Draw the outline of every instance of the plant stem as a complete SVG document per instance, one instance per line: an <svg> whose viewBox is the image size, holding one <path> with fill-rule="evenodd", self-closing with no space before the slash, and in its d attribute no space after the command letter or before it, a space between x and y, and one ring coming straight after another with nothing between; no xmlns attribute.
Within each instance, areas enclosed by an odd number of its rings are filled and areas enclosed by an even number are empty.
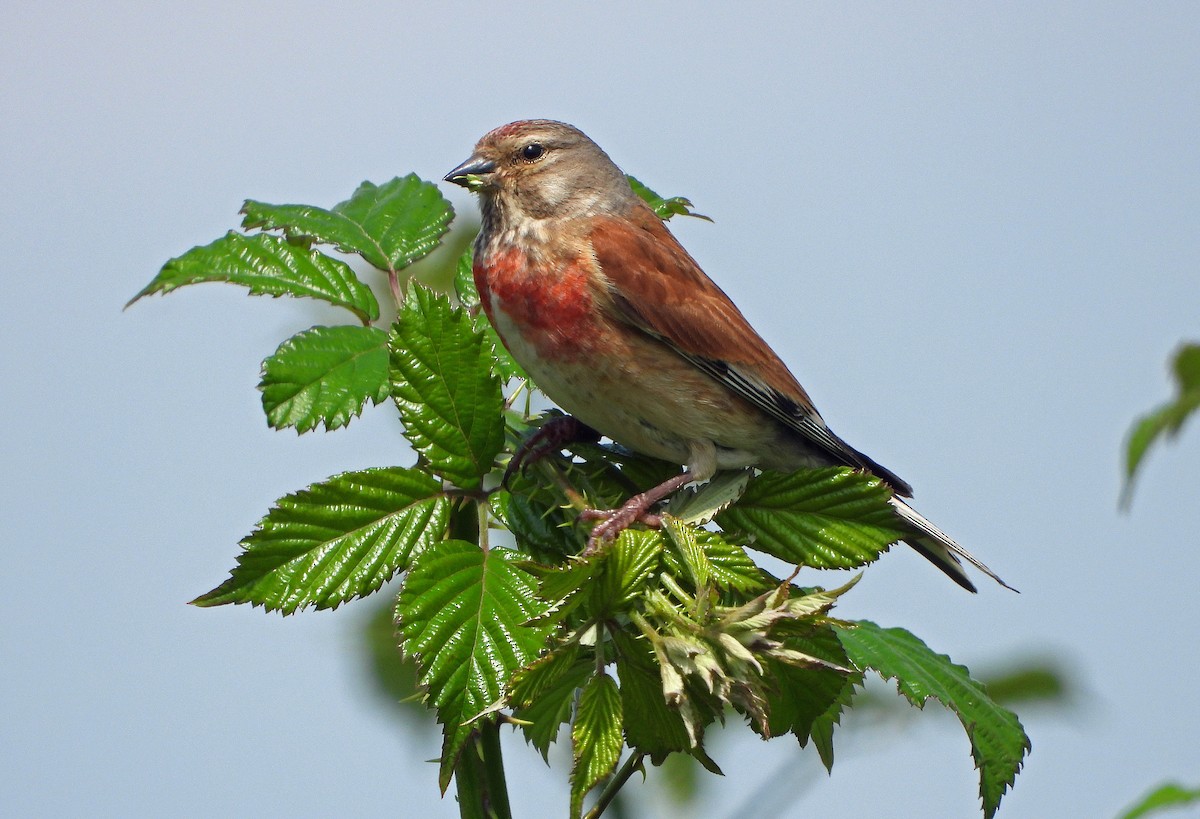
<svg viewBox="0 0 1200 819"><path fill-rule="evenodd" d="M454 773L459 810L461 819L511 819L511 814L500 743L500 723L493 719L480 720L478 730L463 750Z"/></svg>
<svg viewBox="0 0 1200 819"><path fill-rule="evenodd" d="M479 742L490 815L499 819L512 819L502 755L499 720L484 720L480 730Z"/></svg>
<svg viewBox="0 0 1200 819"><path fill-rule="evenodd" d="M489 819L490 815L488 808L483 772L483 765L478 746L478 739L474 736L464 747L454 770L454 777L459 811L461 819Z"/></svg>
<svg viewBox="0 0 1200 819"><path fill-rule="evenodd" d="M396 305L398 310L404 306L404 294L400 284L398 271L391 269L389 264L389 269L386 271L388 279L389 289Z"/></svg>
<svg viewBox="0 0 1200 819"><path fill-rule="evenodd" d="M609 780L592 809L585 814L583 819L598 819L617 795L623 785L627 782L634 772L640 768L645 754L633 752L613 777Z"/></svg>

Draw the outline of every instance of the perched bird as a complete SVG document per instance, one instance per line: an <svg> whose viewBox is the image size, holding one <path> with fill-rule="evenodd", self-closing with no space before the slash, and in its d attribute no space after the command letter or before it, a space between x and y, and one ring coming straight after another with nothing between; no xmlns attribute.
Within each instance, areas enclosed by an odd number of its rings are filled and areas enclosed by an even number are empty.
<svg viewBox="0 0 1200 819"><path fill-rule="evenodd" d="M846 465L877 476L893 489L892 505L911 534L905 541L966 589L976 591L958 559L963 558L1002 584L995 574L902 500L913 492L902 479L844 442L829 429L802 386L726 295L700 268L602 149L577 128L552 120L527 120L498 127L479 140L471 157L444 177L479 194L483 221L475 245L473 274L485 312L510 353L549 397L574 418L543 429L541 447L559 449L570 439L594 430L635 451L685 465L686 471L614 509L584 513L599 522L589 539L589 552L640 518L652 522L651 506L688 483L706 481L719 469L754 467L777 470Z"/></svg>

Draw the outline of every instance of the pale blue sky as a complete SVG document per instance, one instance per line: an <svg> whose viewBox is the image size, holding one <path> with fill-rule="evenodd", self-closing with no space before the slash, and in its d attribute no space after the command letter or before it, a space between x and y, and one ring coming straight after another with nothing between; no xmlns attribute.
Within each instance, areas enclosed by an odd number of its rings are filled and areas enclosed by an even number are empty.
<svg viewBox="0 0 1200 819"><path fill-rule="evenodd" d="M4 520L2 632L0 803L13 815L457 816L455 803L436 799L433 731L398 727L373 696L356 636L369 604L283 619L243 607L201 611L183 603L223 579L243 536L276 497L344 470L412 461L388 406L332 435L269 432L257 400L258 362L289 334L339 315L290 300L249 299L234 287L202 286L120 310L166 259L235 227L242 199L334 204L361 182L411 172L440 179L489 127L533 115L567 120L587 131L626 170L665 194L687 194L716 224L678 219L677 235L790 364L838 433L915 484L917 506L1024 592L1019 597L986 583L970 597L905 549L876 564L839 611L908 628L957 660L982 669L1031 652L1055 658L1075 674L1082 693L1065 713L1022 712L1034 748L1001 817L1107 816L1165 777L1200 781L1197 669L1200 429L1151 457L1130 515L1117 514L1120 445L1130 420L1170 394L1164 362L1180 339L1200 336L1200 6L1194 3L813 5L466 4L384 12L379 4L16 4L0 12L0 236L3 240ZM784 816L973 816L977 781L959 725L933 706L884 742L850 724L832 778L813 774L812 750L775 785ZM702 815L732 816L747 793L798 753L793 742L745 740L713 748L728 777L715 781ZM564 780L515 737L506 747L518 815L562 815L567 804ZM457 188L446 193L465 212L475 205Z"/></svg>

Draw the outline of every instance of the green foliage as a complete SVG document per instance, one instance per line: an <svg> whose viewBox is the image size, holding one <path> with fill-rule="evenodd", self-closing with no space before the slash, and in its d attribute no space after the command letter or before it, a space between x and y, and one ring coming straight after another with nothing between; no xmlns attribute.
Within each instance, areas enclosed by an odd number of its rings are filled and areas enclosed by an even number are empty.
<svg viewBox="0 0 1200 819"><path fill-rule="evenodd" d="M415 284L400 311L389 339L393 397L399 409L407 438L431 471L462 488L477 488L491 467L504 442L503 403L499 382L492 370L492 357L464 311L451 306L447 298Z"/></svg>
<svg viewBox="0 0 1200 819"><path fill-rule="evenodd" d="M300 433L311 431L322 423L328 431L346 425L351 418L359 415L367 401L377 405L389 396L387 334L377 328L348 325L332 327L314 327L287 340L263 363L261 383L262 401L270 426L277 429L293 427Z"/></svg>
<svg viewBox="0 0 1200 819"><path fill-rule="evenodd" d="M647 202L660 218L667 220L676 215L690 216L708 221L713 221L708 217L692 211L692 202L688 199L680 196L665 198L656 193L633 176L627 176L631 186L637 195Z"/></svg>
<svg viewBox="0 0 1200 819"><path fill-rule="evenodd" d="M499 482L499 471L525 436L550 417L516 406L535 389L488 323L474 283L470 252L456 259L456 300L401 278L404 269L437 246L454 214L435 187L410 175L381 185L363 184L350 199L330 208L245 202L243 227L281 233L231 234L172 259L136 298L204 281L227 281L261 294L317 298L348 309L362 323L310 328L287 340L263 363L262 403L271 427L335 430L390 395L417 462L342 474L280 499L245 540L229 579L194 602L201 606L246 602L286 614L305 608L334 608L400 575L395 641L443 730L438 782L444 791L455 777L463 816L508 815L497 733L502 721L512 721L544 758L567 724L573 749L569 810L578 817L589 794L602 787L589 816L598 815L636 770L684 754L719 774L705 747L706 728L736 712L764 739L789 734L833 766L833 731L871 669L896 680L911 703L939 699L963 720L980 773L985 815L991 816L1019 768L1029 744L1013 714L994 704L965 671L903 631L833 619L831 610L854 583L830 591L772 577L750 559L750 547L810 569L864 567L905 534L888 504L889 490L876 480L842 468L786 474L731 472L675 495L662 511L660 528L633 527L603 549L583 555L590 526L579 518L584 508L609 508L677 473L679 466L600 444L577 444ZM376 269L397 313L393 324L381 328L375 294L345 263L320 251L356 254ZM695 215L683 197L665 199L633 180L634 187L662 216ZM516 548L496 548L489 533L498 528L510 532Z"/></svg>
<svg viewBox="0 0 1200 819"><path fill-rule="evenodd" d="M364 324L379 318L379 305L372 291L358 279L348 265L298 244L268 235L244 236L230 232L209 245L194 248L183 255L167 262L153 280L129 301L127 307L145 296L155 293L167 293L185 285L207 282L227 282L247 287L252 295L288 296L318 299L352 311Z"/></svg>
<svg viewBox="0 0 1200 819"><path fill-rule="evenodd" d="M280 499L242 544L243 551L228 581L191 602L200 606L247 602L289 615L302 607L333 608L349 599L370 593L407 566L412 556L444 537L449 505L439 482L420 470L391 467L345 473Z"/></svg>
<svg viewBox="0 0 1200 819"><path fill-rule="evenodd" d="M1146 454L1153 443L1165 435L1170 440L1178 435L1187 419L1200 407L1200 344L1185 344L1176 353L1172 363L1172 371L1176 384L1177 396L1136 421L1129 432L1126 449L1125 485L1123 492L1123 502L1126 506L1131 499L1134 480Z"/></svg>
<svg viewBox="0 0 1200 819"><path fill-rule="evenodd" d="M574 763L571 776L571 800L570 811L572 818L581 816L584 796L615 769L623 743L622 732L623 718L621 696L616 682L605 673L599 673L591 678L583 689L572 729L573 753Z"/></svg>
<svg viewBox="0 0 1200 819"><path fill-rule="evenodd" d="M931 698L939 701L958 716L971 742L972 753L981 776L981 793L985 817L993 816L1005 791L1012 785L1031 746L1016 715L996 704L981 685L971 678L967 669L932 651L911 633L899 628L884 629L869 621L860 621L848 627L837 627L838 634L852 661L860 668L875 670L885 679L896 679L899 691L915 706L922 707Z"/></svg>
<svg viewBox="0 0 1200 819"><path fill-rule="evenodd" d="M448 786L457 758L474 728L468 723L501 698L512 675L535 659L545 640L545 630L526 626L527 622L545 612L546 605L536 597L534 578L514 564L514 553L500 549L481 549L478 544L446 539L424 552L413 566L397 601L397 616L405 653L419 662L419 679L446 730L438 779L443 792Z"/></svg>
<svg viewBox="0 0 1200 819"><path fill-rule="evenodd" d="M854 568L874 561L894 542L905 535L887 502L891 492L878 478L842 468L828 468L787 474L765 472L753 479L738 502L716 517L724 530L745 536L755 548L790 562L820 568Z"/></svg>
<svg viewBox="0 0 1200 819"><path fill-rule="evenodd" d="M1195 804L1200 804L1200 787L1185 787L1175 783L1167 783L1157 787L1138 802L1120 815L1120 819L1134 819L1154 813L1158 813Z"/></svg>
<svg viewBox="0 0 1200 819"><path fill-rule="evenodd" d="M248 199L243 206L243 229L281 230L288 238L334 245L340 252L357 254L374 267L386 271L399 271L433 250L446 232L453 217L453 210L435 186L421 180L414 173L378 186L364 181L350 198L328 210L310 205L272 205Z"/></svg>

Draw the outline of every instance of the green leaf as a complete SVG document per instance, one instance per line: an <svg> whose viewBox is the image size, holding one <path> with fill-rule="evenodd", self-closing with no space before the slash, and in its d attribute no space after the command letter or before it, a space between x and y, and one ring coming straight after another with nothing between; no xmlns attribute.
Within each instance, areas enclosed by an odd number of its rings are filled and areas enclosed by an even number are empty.
<svg viewBox="0 0 1200 819"><path fill-rule="evenodd" d="M1127 505L1131 499L1134 477L1151 445L1164 435L1170 438L1178 435L1188 418L1200 408L1200 345L1188 344L1178 350L1172 363L1172 371L1176 381L1177 397L1137 420L1130 430L1126 447L1125 485L1123 489L1122 505Z"/></svg>
<svg viewBox="0 0 1200 819"><path fill-rule="evenodd" d="M650 205L657 215L664 220L668 220L675 215L690 216L712 222L711 218L692 211L692 204L690 200L684 197L678 197L664 198L632 176L626 176L630 184L636 194Z"/></svg>
<svg viewBox="0 0 1200 819"><path fill-rule="evenodd" d="M594 659L583 654L577 643L572 643L540 659L516 673L512 681L510 700L515 707L514 716L525 723L522 727L528 741L547 759L550 744L556 739L561 725L569 721L576 692L595 671Z"/></svg>
<svg viewBox="0 0 1200 819"><path fill-rule="evenodd" d="M700 590L705 589L709 584L713 569L705 550L698 540L698 529L668 514L662 517L662 530L667 536L667 540L674 548L668 550L666 559L669 566L677 572L681 571L691 581L693 588Z"/></svg>
<svg viewBox="0 0 1200 819"><path fill-rule="evenodd" d="M750 479L750 470L730 470L718 473L714 478L698 488L686 488L672 496L666 511L674 517L686 523L701 525L708 523L718 513L726 509L741 497Z"/></svg>
<svg viewBox="0 0 1200 819"><path fill-rule="evenodd" d="M467 250L458 258L454 281L456 293L460 303L471 315L473 325L477 331L483 334L490 346L496 371L503 381L508 381L514 378L529 378L524 371L509 354L483 310L473 275L473 248L468 246Z"/></svg>
<svg viewBox="0 0 1200 819"><path fill-rule="evenodd" d="M417 469L379 468L341 474L280 499L242 544L243 551L227 582L191 602L201 607L244 602L289 614L311 605L319 609L334 608L345 601L371 593L407 565L412 557L443 536L450 507L437 480Z"/></svg>
<svg viewBox="0 0 1200 819"><path fill-rule="evenodd" d="M544 570L539 587L541 598L558 604L554 613L560 617L586 601L589 616L599 618L609 617L632 607L658 570L663 547L661 534L655 531L625 530L606 549L585 559L574 559L561 566Z"/></svg>
<svg viewBox="0 0 1200 819"><path fill-rule="evenodd" d="M561 566L552 568L544 572L539 582L539 593L542 598L555 604L561 604L571 598L573 604L578 604L583 596L578 593L585 588L595 588L595 578L601 571L603 554L587 560L573 560Z"/></svg>
<svg viewBox="0 0 1200 819"><path fill-rule="evenodd" d="M1158 787L1133 806L1121 814L1120 819L1138 819L1143 816L1200 802L1200 787L1194 788L1185 787L1175 783L1166 783Z"/></svg>
<svg viewBox="0 0 1200 819"><path fill-rule="evenodd" d="M608 674L600 674L591 679L583 691L572 730L574 764L571 773L571 816L580 817L584 796L602 780L613 772L619 759L622 743L622 705L619 691L614 680Z"/></svg>
<svg viewBox="0 0 1200 819"><path fill-rule="evenodd" d="M523 549L535 552L539 551L558 556L579 551L585 540L578 527L574 527L575 515L558 506L546 503L540 498L517 492L500 491L493 494L494 506Z"/></svg>
<svg viewBox="0 0 1200 819"><path fill-rule="evenodd" d="M985 686L992 699L998 703L1006 705L1017 703L1064 703L1070 700L1073 694L1070 675L1064 673L1055 661L1040 661L1028 659L1022 659L994 675L980 675L979 679Z"/></svg>
<svg viewBox="0 0 1200 819"><path fill-rule="evenodd" d="M892 491L877 478L846 468L839 467L786 473L764 472L752 480L740 500L716 518L723 530L746 537L752 547L793 563L819 568L852 568L872 562L893 543L907 534L887 501Z"/></svg>
<svg viewBox="0 0 1200 819"><path fill-rule="evenodd" d="M1200 344L1185 344L1176 352L1172 367L1172 371L1176 379L1177 384L1181 392L1200 390Z"/></svg>
<svg viewBox="0 0 1200 819"><path fill-rule="evenodd" d="M499 381L492 371L490 354L484 349L484 338L474 331L466 311L451 306L447 298L419 285L414 285L399 313L390 338L390 359L393 397L400 411L407 438L433 471L463 489L478 488L504 443L503 400Z"/></svg>
<svg viewBox="0 0 1200 819"><path fill-rule="evenodd" d="M288 296L318 299L352 311L365 325L379 317L379 306L372 291L360 281L345 263L281 238L267 235L245 236L231 231L211 244L193 248L183 255L168 261L153 280L127 303L126 308L145 296L155 293L167 293L182 286L206 282L227 282L247 287L252 295Z"/></svg>
<svg viewBox="0 0 1200 819"><path fill-rule="evenodd" d="M765 676L772 683L767 692L767 708L769 719L766 726L754 726L766 738L792 732L803 746L807 744L815 722L837 705L846 687L848 675L829 668L803 667L773 659L768 655L765 659L767 668ZM833 629L824 625L807 625L802 628L790 629L783 643L785 648L843 667L850 665L846 652Z"/></svg>
<svg viewBox="0 0 1200 819"><path fill-rule="evenodd" d="M808 732L826 770L831 772L834 761L833 734L835 729L840 723L841 715L850 704L858 688L863 684L863 678L860 673L844 676L841 691L825 711L813 720Z"/></svg>
<svg viewBox="0 0 1200 819"><path fill-rule="evenodd" d="M981 684L972 679L965 667L953 663L947 656L935 653L911 633L899 628L884 629L869 621L860 621L852 626L836 626L837 633L849 657L858 667L874 669L885 679L896 679L898 690L913 704L921 708L930 697L939 701L958 716L971 742L973 758L980 773L980 789L985 816L989 819L994 815L1006 790L1012 785L1031 744L1015 714L995 703Z"/></svg>
<svg viewBox="0 0 1200 819"><path fill-rule="evenodd" d="M339 203L329 210L309 205L273 205L248 199L241 210L245 216L242 227L247 229L282 230L288 238L308 240L334 245L342 252L358 254L376 268L386 271L398 271L432 251L446 232L453 217L453 209L434 184L422 180L413 173L378 186L364 181L349 200Z"/></svg>
<svg viewBox="0 0 1200 819"><path fill-rule="evenodd" d="M417 658L420 678L445 730L439 777L443 793L448 785L457 759L473 729L467 722L502 699L511 675L534 660L545 641L546 630L524 625L545 612L545 604L537 598L534 578L513 563L521 555L504 549L481 550L478 545L458 540L447 540L430 547L418 557L409 573L397 602L397 614L405 655Z"/></svg>
<svg viewBox="0 0 1200 819"><path fill-rule="evenodd" d="M685 524L665 515L663 529L668 536L668 544L676 548L668 548L664 554L665 561L672 570L686 574L697 590L710 581L719 589L731 589L746 593L759 593L773 586L741 546L730 542L720 534Z"/></svg>
<svg viewBox="0 0 1200 819"><path fill-rule="evenodd" d="M657 572L663 547L661 534L657 531L627 530L621 532L616 540L599 557L603 564L598 582L593 582L592 588L595 601L593 608L596 613L616 612L626 608L638 598L649 581Z"/></svg>
<svg viewBox="0 0 1200 819"><path fill-rule="evenodd" d="M385 400L389 394L387 334L378 328L351 326L313 327L286 340L263 364L262 379L259 385L263 406L270 426L277 429L294 426L299 433L310 431L323 423L328 431L339 428L360 414L367 401L377 404Z"/></svg>
<svg viewBox="0 0 1200 819"><path fill-rule="evenodd" d="M669 707L665 701L659 667L653 648L645 637L636 637L618 629L612 635L617 651L617 672L621 682L620 689L626 741L631 748L649 754L656 764L660 763L672 751L688 751L691 747L687 728L678 711Z"/></svg>

